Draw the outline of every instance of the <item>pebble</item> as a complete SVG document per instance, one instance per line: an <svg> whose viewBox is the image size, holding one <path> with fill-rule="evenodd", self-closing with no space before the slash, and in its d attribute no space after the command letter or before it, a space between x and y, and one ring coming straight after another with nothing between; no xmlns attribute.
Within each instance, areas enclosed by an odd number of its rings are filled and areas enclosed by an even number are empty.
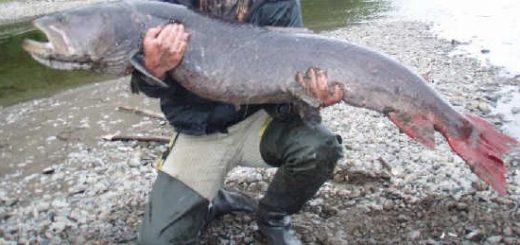
<svg viewBox="0 0 520 245"><path fill-rule="evenodd" d="M48 175L53 174L55 173L55 169L51 167L47 167L49 168L45 168L42 172L43 174L47 174Z"/></svg>
<svg viewBox="0 0 520 245"><path fill-rule="evenodd" d="M512 229L510 228L512 227L506 227L505 229L504 227L503 234L506 236L513 236L514 234Z"/></svg>
<svg viewBox="0 0 520 245"><path fill-rule="evenodd" d="M487 114L491 112L491 108L490 107L487 103L482 102L478 104L477 108L482 112L485 114Z"/></svg>
<svg viewBox="0 0 520 245"><path fill-rule="evenodd" d="M64 208L69 206L69 203L62 199L56 199L58 200L54 200L51 204L52 207L57 210L60 210Z"/></svg>
<svg viewBox="0 0 520 245"><path fill-rule="evenodd" d="M9 199L5 201L5 205L9 207L16 205L19 201L20 200L16 198L12 198L10 199Z"/></svg>
<svg viewBox="0 0 520 245"><path fill-rule="evenodd" d="M502 241L503 237L498 235L497 236L493 236L489 237L486 239L486 243L493 244L497 244Z"/></svg>
<svg viewBox="0 0 520 245"><path fill-rule="evenodd" d="M403 214L401 214L397 217L397 221L401 223L407 222L409 219L409 217Z"/></svg>
<svg viewBox="0 0 520 245"><path fill-rule="evenodd" d="M469 208L468 204L463 202L458 202L456 206L457 210L462 211L467 211Z"/></svg>
<svg viewBox="0 0 520 245"><path fill-rule="evenodd" d="M429 245L438 245L442 244L441 242L433 240L434 239L429 239L425 241L424 244Z"/></svg>
<svg viewBox="0 0 520 245"><path fill-rule="evenodd" d="M511 109L511 113L517 115L515 114L519 114L520 112L520 107L514 107Z"/></svg>
<svg viewBox="0 0 520 245"><path fill-rule="evenodd" d="M48 210L50 208L50 204L47 202L43 201L36 204L38 205L36 206L38 211L40 212L44 212Z"/></svg>
<svg viewBox="0 0 520 245"><path fill-rule="evenodd" d="M467 239L473 241L479 241L483 238L483 234L480 230L476 229L478 230L474 230L468 233L465 237Z"/></svg>
<svg viewBox="0 0 520 245"><path fill-rule="evenodd" d="M410 232L409 236L410 240L419 240L421 236L421 232L417 230Z"/></svg>
<svg viewBox="0 0 520 245"><path fill-rule="evenodd" d="M493 198L492 201L499 204L503 205L507 205L508 206L514 203L513 202L511 199L500 197L495 197L497 198Z"/></svg>
<svg viewBox="0 0 520 245"><path fill-rule="evenodd" d="M502 241L507 245L518 245L519 243L519 242L518 238L514 237L504 237Z"/></svg>
<svg viewBox="0 0 520 245"><path fill-rule="evenodd" d="M386 200L383 205L383 209L385 210L389 210L393 209L395 205L394 206L394 202L391 200Z"/></svg>

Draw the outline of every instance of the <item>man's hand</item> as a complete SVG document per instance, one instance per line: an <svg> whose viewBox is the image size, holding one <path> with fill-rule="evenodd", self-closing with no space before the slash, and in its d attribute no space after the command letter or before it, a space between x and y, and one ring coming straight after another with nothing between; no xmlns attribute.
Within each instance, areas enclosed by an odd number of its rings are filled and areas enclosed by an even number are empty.
<svg viewBox="0 0 520 245"><path fill-rule="evenodd" d="M184 27L179 24L170 24L163 27L150 28L145 35L143 41L144 63L145 68L153 75L162 80L166 77L166 72L176 67L180 64L188 42L189 34L184 31Z"/></svg>
<svg viewBox="0 0 520 245"><path fill-rule="evenodd" d="M343 90L339 84L335 85L332 91L329 88L327 76L326 72L322 70L315 68L309 68L305 75L305 77L301 72L297 72L296 79L309 93L322 102L322 107L326 107L334 104L340 102L344 94Z"/></svg>

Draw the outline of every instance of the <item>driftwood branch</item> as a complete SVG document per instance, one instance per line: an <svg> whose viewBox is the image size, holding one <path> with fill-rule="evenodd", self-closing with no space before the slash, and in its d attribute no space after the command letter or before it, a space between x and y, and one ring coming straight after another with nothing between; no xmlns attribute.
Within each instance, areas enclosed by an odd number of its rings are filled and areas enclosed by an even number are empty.
<svg viewBox="0 0 520 245"><path fill-rule="evenodd" d="M160 113L154 111L143 109L142 109L135 107L123 106L119 106L118 105L117 110L129 112L154 118L165 120L165 116Z"/></svg>
<svg viewBox="0 0 520 245"><path fill-rule="evenodd" d="M127 135L107 135L102 137L102 139L109 141L130 141L132 140L146 142L154 142L165 143L169 143L170 139L169 137L163 136L147 136Z"/></svg>

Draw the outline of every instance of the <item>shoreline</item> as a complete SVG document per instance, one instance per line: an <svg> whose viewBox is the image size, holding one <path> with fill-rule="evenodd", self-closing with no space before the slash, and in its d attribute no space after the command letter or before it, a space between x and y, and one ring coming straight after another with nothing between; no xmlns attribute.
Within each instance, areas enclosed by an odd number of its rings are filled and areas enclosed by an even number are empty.
<svg viewBox="0 0 520 245"><path fill-rule="evenodd" d="M102 140L102 136L113 133L169 136L171 127L162 120L139 116L115 110L117 106L123 105L158 111L158 101L139 95L130 95L127 77L71 89L49 97L0 108L0 156L9 166L1 168L0 191L0 243L23 242L50 243L122 243L134 242L149 190L156 175L152 162L166 149L164 144L136 142L110 142ZM295 227L306 244L385 243L404 241L415 243L503 242L510 245L520 242L520 210L512 207L520 201L520 153L512 153L508 173L509 197L500 197L475 177L461 160L451 152L445 141L437 135L437 150L427 150L399 132L387 119L377 113L341 104L323 110L324 123L335 132L343 136L347 155L338 165L333 179L325 184L317 195L294 217ZM429 73L433 87L457 108L477 114L498 125L506 123L499 115L493 115L492 108L501 97L500 88L506 85L520 85L520 81L500 76L500 68L481 65L477 59L449 53L457 46L432 34L428 25L414 22L380 22L349 27L321 34L368 46L386 53L420 73ZM253 214L227 215L212 223L204 236L207 244L258 242ZM275 169L236 168L226 179L226 187L243 191L257 198L265 191Z"/></svg>

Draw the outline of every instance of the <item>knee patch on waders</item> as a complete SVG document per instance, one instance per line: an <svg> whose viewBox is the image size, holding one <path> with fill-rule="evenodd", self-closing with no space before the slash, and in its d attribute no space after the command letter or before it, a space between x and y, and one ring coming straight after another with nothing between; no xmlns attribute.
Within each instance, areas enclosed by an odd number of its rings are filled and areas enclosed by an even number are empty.
<svg viewBox="0 0 520 245"><path fill-rule="evenodd" d="M282 167L289 172L296 172L318 171L330 175L334 169L338 160L342 157L343 149L341 137L332 133L330 130L321 125L312 128L308 126L300 120L295 120L291 122L282 122L274 121L267 127L260 144L260 153L265 162L275 167Z"/></svg>
<svg viewBox="0 0 520 245"><path fill-rule="evenodd" d="M292 122L281 122L273 121L266 130L260 144L261 155L268 164L279 167L265 195L260 201L259 213L279 212L283 214L292 214L300 210L303 205L317 192L321 185L331 177L337 162L340 158L342 154L341 138L335 135L321 125L311 128L299 120Z"/></svg>

